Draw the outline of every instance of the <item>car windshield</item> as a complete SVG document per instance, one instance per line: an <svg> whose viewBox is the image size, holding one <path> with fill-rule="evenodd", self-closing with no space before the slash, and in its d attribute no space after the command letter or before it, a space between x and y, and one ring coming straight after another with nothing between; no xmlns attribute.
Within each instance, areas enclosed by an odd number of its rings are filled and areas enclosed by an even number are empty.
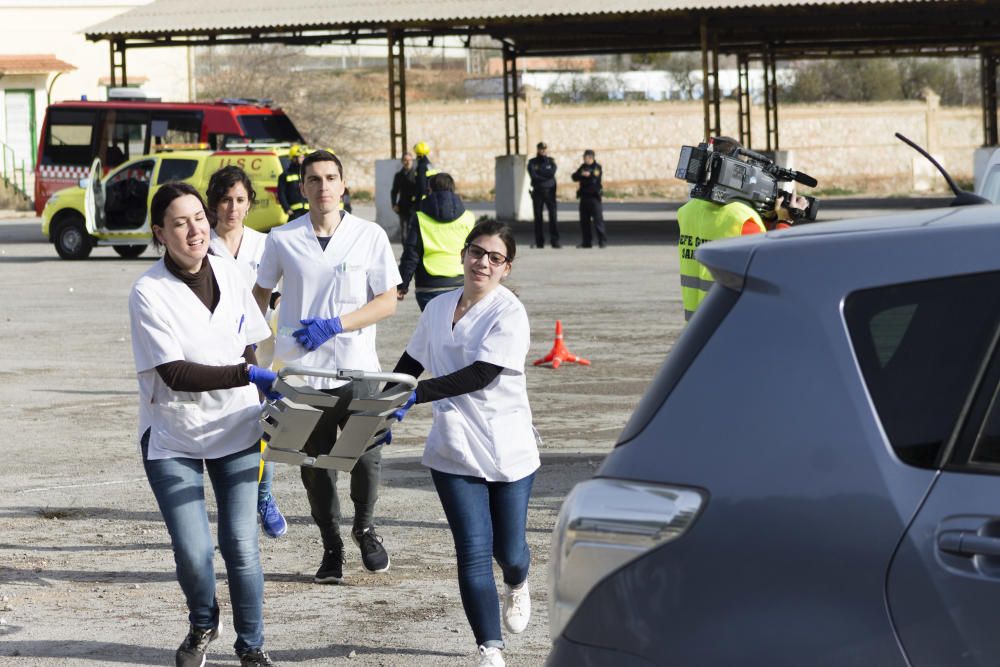
<svg viewBox="0 0 1000 667"><path fill-rule="evenodd" d="M283 115L259 114L239 115L238 121L247 138L255 142L292 143L303 143L303 139L289 118Z"/></svg>

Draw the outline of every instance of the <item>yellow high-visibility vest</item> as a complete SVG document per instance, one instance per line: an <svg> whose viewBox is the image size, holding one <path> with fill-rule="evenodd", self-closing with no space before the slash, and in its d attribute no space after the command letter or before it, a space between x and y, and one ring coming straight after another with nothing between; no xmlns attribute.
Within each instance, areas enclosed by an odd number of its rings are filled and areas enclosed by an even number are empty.
<svg viewBox="0 0 1000 667"><path fill-rule="evenodd" d="M445 223L439 222L422 212L417 212L417 218L423 245L423 267L430 276L455 277L463 274L461 255L465 240L475 224L475 216L469 211L465 211L460 217L453 221Z"/></svg>
<svg viewBox="0 0 1000 667"><path fill-rule="evenodd" d="M680 279L685 321L689 320L714 284L711 272L702 264L695 259L695 250L703 243L726 238L738 237L745 234L744 227L755 232L766 231L760 216L754 208L738 200L725 205L693 198L678 210L678 220L680 231L678 245L680 256Z"/></svg>

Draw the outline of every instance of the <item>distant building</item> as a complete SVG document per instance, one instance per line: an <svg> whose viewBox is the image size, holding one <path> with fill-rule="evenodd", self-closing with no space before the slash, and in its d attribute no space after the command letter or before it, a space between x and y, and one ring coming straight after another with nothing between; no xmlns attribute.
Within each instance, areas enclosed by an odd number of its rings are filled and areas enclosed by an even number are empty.
<svg viewBox="0 0 1000 667"><path fill-rule="evenodd" d="M0 0L0 23L3 27L3 42L0 47L0 147L19 166L23 163L28 172L34 167L38 143L46 108L49 102L84 98L95 100L106 99L110 72L109 46L107 42L89 43L83 34L87 28L141 5L148 4L152 0ZM139 49L127 51L129 84L153 90L166 101L187 101L189 97L188 61L186 47Z"/></svg>

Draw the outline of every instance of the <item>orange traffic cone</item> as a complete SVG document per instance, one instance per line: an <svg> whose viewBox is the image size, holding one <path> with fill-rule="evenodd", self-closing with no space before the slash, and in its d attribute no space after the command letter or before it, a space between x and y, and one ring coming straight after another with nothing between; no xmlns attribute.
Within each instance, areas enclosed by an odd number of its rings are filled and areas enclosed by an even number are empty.
<svg viewBox="0 0 1000 667"><path fill-rule="evenodd" d="M589 366L591 362L572 353L564 346L561 320L557 320L555 341L552 349L544 358L534 361L534 365L537 366L551 362L553 369L557 369L562 362L571 362Z"/></svg>

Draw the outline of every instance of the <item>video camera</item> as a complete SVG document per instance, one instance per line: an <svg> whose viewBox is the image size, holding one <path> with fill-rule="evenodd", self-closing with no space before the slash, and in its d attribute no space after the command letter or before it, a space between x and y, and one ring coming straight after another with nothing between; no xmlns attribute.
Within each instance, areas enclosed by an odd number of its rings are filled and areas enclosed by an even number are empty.
<svg viewBox="0 0 1000 667"><path fill-rule="evenodd" d="M816 187L817 180L806 174L782 167L765 155L739 146L728 154L713 150L713 143L709 142L693 146L682 146L680 157L675 176L694 185L690 196L724 205L736 200L742 201L753 207L765 218L772 218L778 205L786 207L795 221L804 220L815 221L818 203L814 197L804 197L809 203L807 209L791 208L792 194L779 188L779 183L793 181L809 187ZM746 160L742 160L737 156L744 156Z"/></svg>

